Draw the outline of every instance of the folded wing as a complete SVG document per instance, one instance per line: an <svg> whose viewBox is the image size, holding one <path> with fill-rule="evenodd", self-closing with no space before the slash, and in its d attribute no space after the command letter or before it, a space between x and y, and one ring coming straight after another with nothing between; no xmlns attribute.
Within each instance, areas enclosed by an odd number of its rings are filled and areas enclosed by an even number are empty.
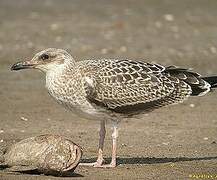
<svg viewBox="0 0 217 180"><path fill-rule="evenodd" d="M171 102L171 98L168 98L174 91L177 88L175 83L171 80L163 73L165 69L164 67L157 64L146 63L138 61L126 60L99 60L94 63L92 62L85 76L85 82L87 95L87 99L91 102L105 107L112 110L119 112L123 110L132 111L134 107L142 109L147 108L147 106L157 106L161 104L163 105L165 104L164 99Z"/></svg>

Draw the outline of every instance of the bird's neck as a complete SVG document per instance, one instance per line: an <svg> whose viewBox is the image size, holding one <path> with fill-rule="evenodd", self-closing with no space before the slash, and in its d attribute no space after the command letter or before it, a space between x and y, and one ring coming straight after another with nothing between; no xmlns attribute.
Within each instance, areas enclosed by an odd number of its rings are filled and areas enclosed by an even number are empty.
<svg viewBox="0 0 217 180"><path fill-rule="evenodd" d="M46 76L46 86L48 89L49 91L49 89L54 87L55 86L59 85L61 83L65 83L64 81L66 80L63 80L68 78L64 77L70 72L72 74L76 73L76 65L75 63L71 64L67 64L69 63L62 65L55 69L50 69L52 70L47 71Z"/></svg>
<svg viewBox="0 0 217 180"><path fill-rule="evenodd" d="M59 69L58 71L52 71L46 74L46 87L48 90L49 94L62 104L66 104L70 102L72 107L73 106L77 104L82 103L83 103L82 98L86 96L82 95L85 93L82 81L80 70L77 66L75 63L75 66L64 66L63 69Z"/></svg>

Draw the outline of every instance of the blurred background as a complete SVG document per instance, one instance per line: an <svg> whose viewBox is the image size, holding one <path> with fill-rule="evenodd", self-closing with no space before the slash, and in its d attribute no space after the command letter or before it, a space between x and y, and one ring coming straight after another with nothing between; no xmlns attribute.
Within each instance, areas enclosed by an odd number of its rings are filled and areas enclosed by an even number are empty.
<svg viewBox="0 0 217 180"><path fill-rule="evenodd" d="M0 146L0 150L5 148L9 144L22 138L45 133L60 133L68 136L83 147L85 152L84 157L95 157L97 142L98 122L80 119L67 112L50 98L44 86L45 79L44 74L34 71L10 72L10 66L17 61L31 58L37 52L49 47L54 47L68 50L77 61L92 58L122 58L135 59L167 65L175 65L187 68L192 68L203 75L210 75L217 74L217 0L136 0L60 0L0 0ZM216 173L216 157L217 147L216 142L217 132L216 103L217 92L213 93L201 98L193 98L180 105L168 107L156 111L139 120L133 121L127 120L121 124L119 153L121 165L115 170L102 171L90 169L79 169L78 172L88 177L97 178L123 177L152 178L156 177L171 178L171 172L177 177L185 178L194 173ZM110 127L108 130L106 157L110 157ZM16 178L8 175L4 178ZM148 159L153 156L156 159ZM133 168L133 172L128 170ZM143 157L138 159L134 157Z"/></svg>

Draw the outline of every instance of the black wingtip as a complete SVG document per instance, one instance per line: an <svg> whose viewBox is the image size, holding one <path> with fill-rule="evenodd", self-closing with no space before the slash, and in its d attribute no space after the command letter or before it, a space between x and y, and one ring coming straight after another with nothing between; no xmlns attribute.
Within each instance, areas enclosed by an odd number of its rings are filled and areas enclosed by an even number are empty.
<svg viewBox="0 0 217 180"><path fill-rule="evenodd" d="M206 77L202 77L203 80L207 82L211 85L211 88L217 88L217 76L210 76Z"/></svg>

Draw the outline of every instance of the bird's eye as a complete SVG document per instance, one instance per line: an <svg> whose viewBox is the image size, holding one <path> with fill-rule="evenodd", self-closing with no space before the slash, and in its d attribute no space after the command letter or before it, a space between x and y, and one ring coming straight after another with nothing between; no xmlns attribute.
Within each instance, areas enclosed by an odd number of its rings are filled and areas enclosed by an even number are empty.
<svg viewBox="0 0 217 180"><path fill-rule="evenodd" d="M42 54L41 57L42 60L46 60L49 59L49 55L47 54Z"/></svg>

